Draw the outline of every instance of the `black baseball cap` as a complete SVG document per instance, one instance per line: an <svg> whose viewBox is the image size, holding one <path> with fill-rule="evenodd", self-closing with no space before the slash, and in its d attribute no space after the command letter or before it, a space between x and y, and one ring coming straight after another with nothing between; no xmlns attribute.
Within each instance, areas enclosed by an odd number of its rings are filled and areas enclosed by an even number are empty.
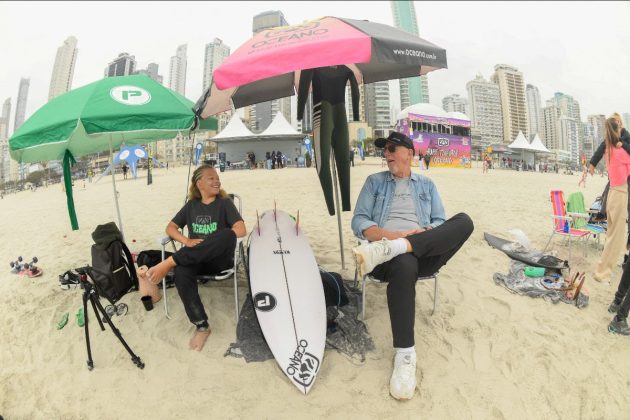
<svg viewBox="0 0 630 420"><path fill-rule="evenodd" d="M374 141L374 145L379 148L384 148L387 142L390 142L399 145L403 146L412 150L415 156L415 150L413 145L413 141L410 138L403 134L398 132L391 132L387 138L378 138Z"/></svg>

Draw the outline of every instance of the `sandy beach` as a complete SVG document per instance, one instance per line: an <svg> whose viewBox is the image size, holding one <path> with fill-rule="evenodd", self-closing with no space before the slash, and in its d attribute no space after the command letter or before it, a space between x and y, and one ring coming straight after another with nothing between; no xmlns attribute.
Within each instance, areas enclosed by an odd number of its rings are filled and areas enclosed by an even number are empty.
<svg viewBox="0 0 630 420"><path fill-rule="evenodd" d="M334 351L327 351L311 394L304 396L286 378L274 361L246 363L244 359L223 356L229 344L236 339L231 281L200 288L213 333L201 353L187 350L192 330L175 289L168 289L172 319L166 319L161 301L151 313L144 310L137 291L120 300L129 306L128 314L113 319L130 346L147 365L140 371L110 331L100 332L96 322L90 323L95 370L87 370L84 331L76 325L74 315L81 305L81 289L61 290L57 277L65 271L90 263L91 233L98 224L117 221L110 177L94 183L75 182L74 194L80 230L71 231L61 184L5 196L0 202L0 254L5 265L0 275L0 414L6 419L138 419L279 418L580 419L627 419L630 412L630 338L613 335L606 330L612 316L607 312L622 271L616 267L611 285L594 282L592 274L601 250L591 240L585 257L580 246L573 246L572 268L587 272L585 284L591 301L586 309L513 294L493 282L494 272L507 273L510 259L484 242L484 231L507 237L510 229L522 229L538 250L545 246L551 229L549 190L583 191L587 206L603 191L607 178L589 176L585 187L578 187L579 175L545 174L494 169L485 175L477 164L471 170L434 168L421 172L435 180L449 217L461 211L470 214L476 229L459 253L441 270L439 310L431 317L433 284L417 284L415 341L418 358L418 389L412 401L397 402L388 395L393 353L384 285L369 285L366 323L377 347L362 364ZM300 210L301 225L309 239L319 264L351 281L355 271L350 249L357 243L350 229L351 211L342 214L346 269L341 266L336 217L329 217L314 168L229 171L220 174L224 188L242 196L247 231L254 227L257 213L275 206L293 214ZM146 171L140 170L138 179L117 180L125 235L132 252L157 248L166 225L184 203L188 166L155 170L152 186L146 186ZM45 275L31 279L9 273L9 265L17 256L38 257ZM352 201L353 205L367 175L383 170L378 159L368 159L352 168ZM551 247L566 258L568 250L556 236ZM56 323L66 311L71 317L64 329L57 330ZM241 304L247 292L247 281L241 275L240 290Z"/></svg>

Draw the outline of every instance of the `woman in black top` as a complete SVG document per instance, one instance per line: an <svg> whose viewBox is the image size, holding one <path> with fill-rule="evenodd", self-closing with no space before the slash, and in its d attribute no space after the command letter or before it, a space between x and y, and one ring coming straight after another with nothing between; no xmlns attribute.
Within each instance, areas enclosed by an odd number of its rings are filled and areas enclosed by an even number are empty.
<svg viewBox="0 0 630 420"><path fill-rule="evenodd" d="M146 278L151 283L158 284L172 268L175 273L175 284L189 319L197 328L190 342L190 348L198 351L202 349L210 333L208 319L198 292L196 275L206 273L216 273L232 267L234 251L237 237L245 237L246 229L243 219L230 199L221 187L219 175L211 165L201 165L193 174L187 202L167 226L166 233L184 246L172 256L147 271ZM180 231L185 225L188 229L189 237L184 236Z"/></svg>

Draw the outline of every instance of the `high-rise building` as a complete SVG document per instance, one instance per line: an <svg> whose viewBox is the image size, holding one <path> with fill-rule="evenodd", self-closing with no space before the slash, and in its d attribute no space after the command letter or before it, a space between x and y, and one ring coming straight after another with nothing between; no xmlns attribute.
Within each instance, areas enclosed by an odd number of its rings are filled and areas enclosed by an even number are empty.
<svg viewBox="0 0 630 420"><path fill-rule="evenodd" d="M492 144L499 144L504 143L503 134L503 122L500 91L497 84L487 81L479 73L474 80L469 81L466 85L468 94L468 104L469 116L471 120L471 132L473 145L478 145L484 148Z"/></svg>
<svg viewBox="0 0 630 420"><path fill-rule="evenodd" d="M206 44L205 51L203 77L203 92L205 92L211 85L213 73L223 62L230 54L230 47L224 44L222 40L218 38L216 38L210 43ZM218 129L220 133L229 122L233 113L232 111L227 111L216 115L218 122Z"/></svg>
<svg viewBox="0 0 630 420"><path fill-rule="evenodd" d="M542 133L542 109L540 93L537 87L527 83L526 88L527 105L528 113L529 139L531 141L536 134L541 135Z"/></svg>
<svg viewBox="0 0 630 420"><path fill-rule="evenodd" d="M560 117L560 109L552 103L548 103L542 110L542 136L541 138L546 147L550 150L558 150L562 148L559 140L559 134L558 121Z"/></svg>
<svg viewBox="0 0 630 420"><path fill-rule="evenodd" d="M8 148L8 141L9 125L11 106L11 98L7 98L3 103L2 112L0 115L0 183L4 183L9 180L10 158Z"/></svg>
<svg viewBox="0 0 630 420"><path fill-rule="evenodd" d="M350 86L347 86L346 89L345 101L347 120L349 122L353 121L353 110L352 95ZM361 84L363 85L359 85L360 98L359 103L359 121L366 122L365 99L365 85Z"/></svg>
<svg viewBox="0 0 630 420"><path fill-rule="evenodd" d="M515 67L503 64L498 64L494 66L495 72L491 78L492 82L498 84L501 97L501 103L503 122L503 142L507 144L511 143L517 136L520 130L527 138L529 137L528 116L526 103L525 88L523 80L523 74Z"/></svg>
<svg viewBox="0 0 630 420"><path fill-rule="evenodd" d="M49 90L48 101L72 89L72 82L75 65L78 52L77 45L77 39L71 35L65 40L63 45L59 47L57 51L53 68Z"/></svg>
<svg viewBox="0 0 630 420"><path fill-rule="evenodd" d="M598 147L601 142L603 141L604 137L604 130L605 126L606 116L602 114L587 115L587 123L593 126L593 134L595 141L595 147Z"/></svg>
<svg viewBox="0 0 630 420"><path fill-rule="evenodd" d="M579 163L580 153L580 146L582 143L582 127L579 103L571 96L560 92L556 92L553 97L546 102L547 107L553 106L557 109L551 115L557 115L556 130L558 150L564 151L568 152L570 161L574 163Z"/></svg>
<svg viewBox="0 0 630 420"><path fill-rule="evenodd" d="M429 103L429 92L427 75L412 78L400 79L400 93L401 109L404 109L411 105L418 103ZM395 27L414 35L419 36L416 14L413 1L399 1L390 1Z"/></svg>
<svg viewBox="0 0 630 420"><path fill-rule="evenodd" d="M130 55L125 52L119 54L119 56L111 62L108 65L105 69L104 74L105 77L114 77L131 75L135 73L136 69L136 63L135 56Z"/></svg>
<svg viewBox="0 0 630 420"><path fill-rule="evenodd" d="M621 114L623 122L625 127L630 127L630 113L625 113Z"/></svg>
<svg viewBox="0 0 630 420"><path fill-rule="evenodd" d="M177 47L176 55L171 57L170 61L169 88L185 96L187 64L187 44L184 44Z"/></svg>
<svg viewBox="0 0 630 420"><path fill-rule="evenodd" d="M163 76L159 74L159 65L156 63L149 63L146 69L141 69L134 73L136 74L140 74L149 76L152 79L157 82L161 84L163 83Z"/></svg>
<svg viewBox="0 0 630 420"><path fill-rule="evenodd" d="M305 105L304 110L303 117L300 123L301 127L301 133L310 133L313 129L313 101L312 92L309 92Z"/></svg>
<svg viewBox="0 0 630 420"><path fill-rule="evenodd" d="M460 112L468 116L468 103L467 99L462 97L458 94L453 94L443 98L442 105L443 109L447 112Z"/></svg>
<svg viewBox="0 0 630 420"><path fill-rule="evenodd" d="M216 68L220 66L223 62L230 54L230 47L224 44L222 40L218 38L216 38L210 43L206 44L205 51L203 77L203 91L205 92L210 86L212 80L212 76Z"/></svg>
<svg viewBox="0 0 630 420"><path fill-rule="evenodd" d="M587 123L582 122L582 131L583 135L582 146L582 152L586 155L586 159L590 159L590 158L594 153L596 149L598 144L594 135L594 129L593 125L587 122Z"/></svg>
<svg viewBox="0 0 630 420"><path fill-rule="evenodd" d="M390 107L389 84L387 80L368 84L364 84L365 117L368 124L373 130L375 137L388 137L391 127L390 112Z"/></svg>
<svg viewBox="0 0 630 420"><path fill-rule="evenodd" d="M0 122L4 123L3 129L0 132L0 138L8 139L9 135L9 125L11 109L11 97L5 99L2 109L2 113L0 116Z"/></svg>
<svg viewBox="0 0 630 420"><path fill-rule="evenodd" d="M250 128L253 132L258 133L266 129L271 123L277 112L281 112L287 121L291 121L291 98L288 97L258 104L252 106L249 112L250 118ZM276 27L285 26L289 25L281 11L276 10L274 11L265 11L253 17L253 23L252 27L254 35L264 30Z"/></svg>
<svg viewBox="0 0 630 420"><path fill-rule="evenodd" d="M18 96L16 107L14 126L13 130L14 132L21 126L25 119L25 116L27 100L30 83L30 78L21 78L19 87Z"/></svg>

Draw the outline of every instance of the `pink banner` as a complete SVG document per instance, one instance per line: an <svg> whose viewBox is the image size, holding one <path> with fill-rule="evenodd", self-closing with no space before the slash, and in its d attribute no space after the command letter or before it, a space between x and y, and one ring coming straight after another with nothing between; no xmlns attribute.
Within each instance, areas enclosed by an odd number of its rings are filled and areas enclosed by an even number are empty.
<svg viewBox="0 0 630 420"><path fill-rule="evenodd" d="M471 168L471 141L470 137L439 133L430 133L411 130L410 126L407 119L399 121L396 130L410 137L413 141L416 155L424 155L428 154L431 156L430 167L444 167Z"/></svg>
<svg viewBox="0 0 630 420"><path fill-rule="evenodd" d="M352 63L368 62L371 57L371 38L342 21L332 17L325 17L297 25L273 28L260 32L240 47L214 72L213 80L217 87L222 90L298 70Z"/></svg>

